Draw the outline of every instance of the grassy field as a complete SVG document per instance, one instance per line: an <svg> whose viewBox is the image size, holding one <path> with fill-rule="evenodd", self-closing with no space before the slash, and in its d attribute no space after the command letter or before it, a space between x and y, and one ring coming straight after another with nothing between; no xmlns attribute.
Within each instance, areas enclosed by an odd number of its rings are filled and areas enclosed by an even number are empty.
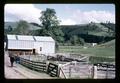
<svg viewBox="0 0 120 83"><path fill-rule="evenodd" d="M84 54L88 54L92 57L89 58L94 62L99 61L99 58L102 63L102 61L106 61L110 62L115 60L115 40L112 40L112 41L99 45L97 45L93 47L92 46L90 47L85 48L82 46L59 46L59 52L66 53L77 53ZM95 59L96 56L96 61Z"/></svg>

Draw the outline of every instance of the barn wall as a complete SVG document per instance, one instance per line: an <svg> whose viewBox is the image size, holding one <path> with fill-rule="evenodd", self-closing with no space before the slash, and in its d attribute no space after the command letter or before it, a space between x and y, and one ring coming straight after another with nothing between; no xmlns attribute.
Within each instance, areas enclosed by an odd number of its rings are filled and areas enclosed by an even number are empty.
<svg viewBox="0 0 120 83"><path fill-rule="evenodd" d="M43 51L44 50L40 51L40 47L43 47L43 43L41 42L34 42L34 47L36 52L39 53L43 53Z"/></svg>
<svg viewBox="0 0 120 83"><path fill-rule="evenodd" d="M48 54L55 53L55 42L47 42L43 41L45 42L35 41L36 42L32 41L18 40L8 40L7 46L8 44L8 49L22 49L20 50L24 49L22 50L26 49L27 50L31 49L31 50L35 49L35 52L41 54L41 53L44 54ZM40 52L40 48L41 46L42 50Z"/></svg>
<svg viewBox="0 0 120 83"><path fill-rule="evenodd" d="M44 54L46 54L51 53L49 54L54 53L55 53L55 43L53 42L34 42L34 47L36 50L36 52ZM41 46L42 50L40 52L40 48Z"/></svg>
<svg viewBox="0 0 120 83"><path fill-rule="evenodd" d="M55 43L53 42L44 42L43 46L44 52L45 53L55 53Z"/></svg>
<svg viewBox="0 0 120 83"><path fill-rule="evenodd" d="M14 40L9 40L8 43L8 49L33 49L34 44L33 41L24 41L20 40L22 41Z"/></svg>

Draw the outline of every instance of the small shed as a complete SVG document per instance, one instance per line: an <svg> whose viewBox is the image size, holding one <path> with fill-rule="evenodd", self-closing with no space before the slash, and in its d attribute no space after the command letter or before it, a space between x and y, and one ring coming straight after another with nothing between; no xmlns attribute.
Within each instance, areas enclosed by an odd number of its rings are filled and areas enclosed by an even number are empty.
<svg viewBox="0 0 120 83"><path fill-rule="evenodd" d="M92 43L92 47L93 46L97 45L97 43Z"/></svg>
<svg viewBox="0 0 120 83"><path fill-rule="evenodd" d="M10 51L15 52L13 53L28 54L36 54L34 53L41 54L48 54L55 53L55 42L53 38L52 37L42 36L35 36L21 35L7 35L7 50Z"/></svg>

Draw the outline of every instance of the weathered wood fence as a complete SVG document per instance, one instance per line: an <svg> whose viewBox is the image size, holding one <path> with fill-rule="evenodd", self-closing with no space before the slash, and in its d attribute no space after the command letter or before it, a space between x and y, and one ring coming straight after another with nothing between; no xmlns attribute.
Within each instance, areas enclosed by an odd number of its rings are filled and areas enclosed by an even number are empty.
<svg viewBox="0 0 120 83"><path fill-rule="evenodd" d="M42 72L46 72L46 63L44 62L40 62L34 61L27 59L21 58L20 56L20 64L33 70L39 71Z"/></svg>
<svg viewBox="0 0 120 83"><path fill-rule="evenodd" d="M60 66L60 76L59 77L68 79L72 78L75 79L78 78L76 79L85 78L83 79L88 78L92 78L91 69L92 71L92 66L87 63L82 62L82 63L77 62L73 61L75 62L70 62L66 64ZM78 63L79 63L79 64L78 65Z"/></svg>
<svg viewBox="0 0 120 83"><path fill-rule="evenodd" d="M19 63L24 66L28 68L39 72L43 72L48 74L53 77L59 77L58 69L58 65L52 63L46 62L42 62L34 61L27 59L22 58L24 57L19 57L19 61L20 59Z"/></svg>
<svg viewBox="0 0 120 83"><path fill-rule="evenodd" d="M64 79L75 78L83 78L81 79L86 78L96 79L103 78L115 78L115 65L106 64L100 63L102 64L93 64L95 65L91 64L93 65L83 62L78 62L74 61L72 62L68 62L65 64L58 64L52 63L48 61L43 62L30 60L28 59L22 58L24 57L19 57L20 59L20 64L26 67L39 72L43 72L49 74L50 76L64 78Z"/></svg>
<svg viewBox="0 0 120 83"><path fill-rule="evenodd" d="M110 78L114 79L115 77L115 65L113 64L99 63L98 64L94 64L95 67L96 65L96 69L94 69L98 71L94 72L96 74L96 78L105 79L112 79Z"/></svg>

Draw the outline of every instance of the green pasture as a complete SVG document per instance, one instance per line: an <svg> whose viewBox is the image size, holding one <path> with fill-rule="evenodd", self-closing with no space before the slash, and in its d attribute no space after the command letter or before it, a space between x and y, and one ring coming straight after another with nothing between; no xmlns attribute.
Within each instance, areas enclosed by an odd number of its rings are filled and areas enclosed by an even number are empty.
<svg viewBox="0 0 120 83"><path fill-rule="evenodd" d="M99 47L89 47L85 48L81 46L80 47L76 46L78 47L74 46L59 46L59 52L66 53L75 53L88 54L95 56L99 56L110 57L108 56L114 57L115 55L115 48L111 48Z"/></svg>
<svg viewBox="0 0 120 83"><path fill-rule="evenodd" d="M115 40L112 40L112 41L99 45L93 46L95 47L89 46L88 47L86 46L87 47L81 46L59 46L59 51L57 52L66 53L74 53L87 54L91 56L91 58L90 56L91 61L95 62L99 61L97 62L101 61L104 62L102 61L106 61L110 62L115 61Z"/></svg>

